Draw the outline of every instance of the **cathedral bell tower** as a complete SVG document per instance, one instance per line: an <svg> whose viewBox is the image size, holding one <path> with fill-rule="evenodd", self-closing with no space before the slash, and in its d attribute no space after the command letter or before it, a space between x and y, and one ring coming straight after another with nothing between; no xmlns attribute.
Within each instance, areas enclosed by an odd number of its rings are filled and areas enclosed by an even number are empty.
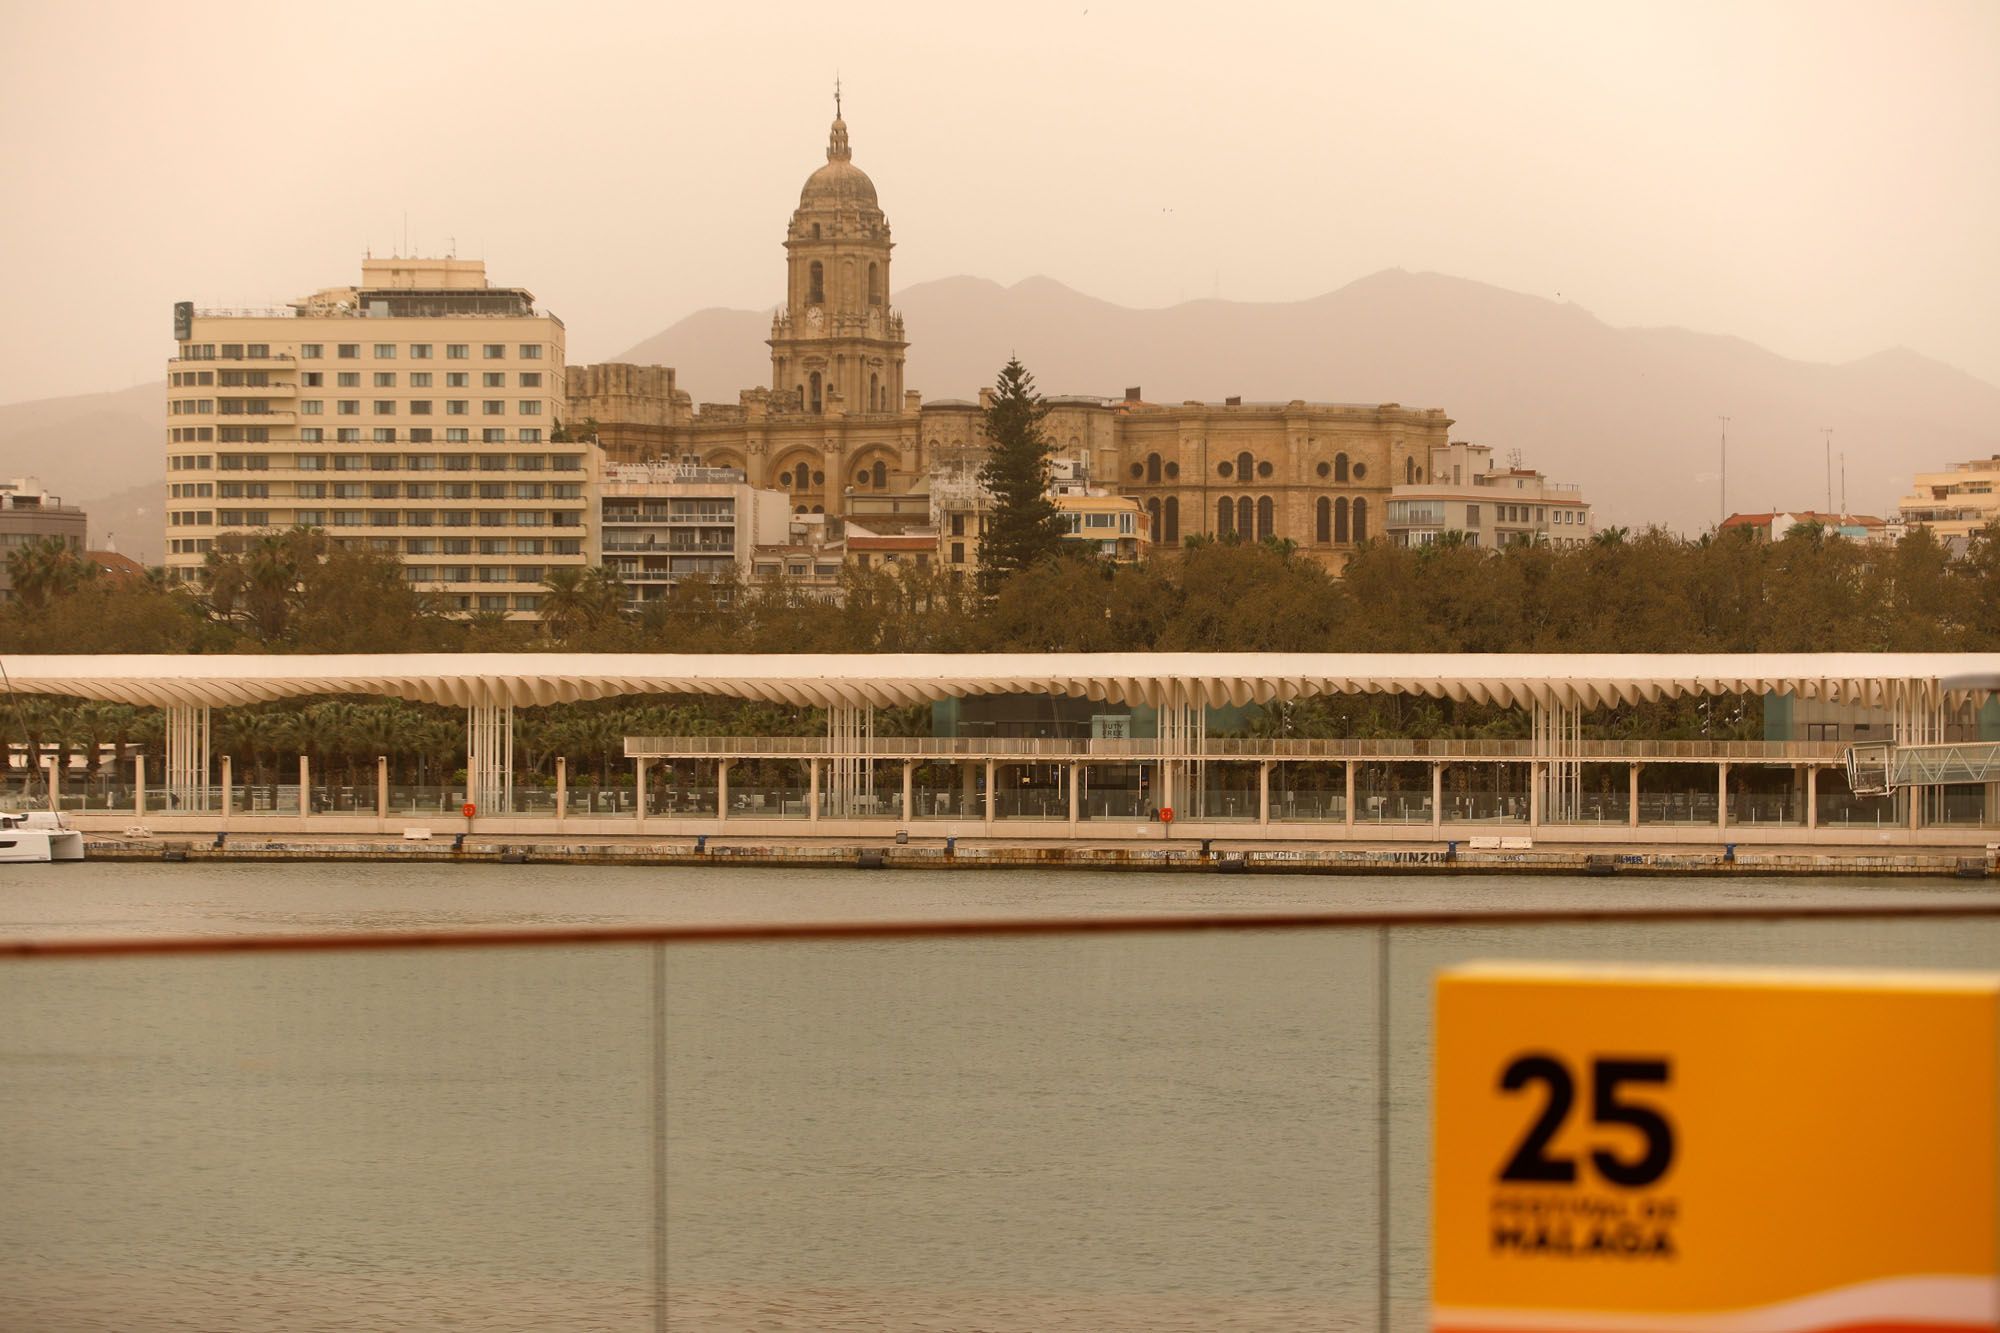
<svg viewBox="0 0 2000 1333"><path fill-rule="evenodd" d="M852 163L847 128L839 113L838 93L825 163L806 180L787 234L788 278L785 308L774 317L771 339L773 390L797 392L806 413L860 415L901 412L905 354L902 318L888 306L891 235L870 178Z"/></svg>

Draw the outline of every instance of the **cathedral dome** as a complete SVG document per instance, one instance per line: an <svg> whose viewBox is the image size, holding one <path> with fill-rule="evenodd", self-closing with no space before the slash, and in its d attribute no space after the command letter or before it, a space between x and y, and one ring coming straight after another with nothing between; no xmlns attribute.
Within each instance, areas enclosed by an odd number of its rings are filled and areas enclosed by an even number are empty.
<svg viewBox="0 0 2000 1333"><path fill-rule="evenodd" d="M810 175L801 192L800 208L808 208L814 205L878 207L875 187L865 172L852 164L845 121L837 116L832 124L827 152L828 162Z"/></svg>

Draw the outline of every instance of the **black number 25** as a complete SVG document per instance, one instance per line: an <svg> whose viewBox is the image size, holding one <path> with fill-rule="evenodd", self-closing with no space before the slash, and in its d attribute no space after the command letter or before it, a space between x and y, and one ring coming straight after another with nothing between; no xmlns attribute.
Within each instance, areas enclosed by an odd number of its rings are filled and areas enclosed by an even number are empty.
<svg viewBox="0 0 2000 1333"><path fill-rule="evenodd" d="M1644 1139L1644 1152L1634 1161L1600 1148L1589 1153L1592 1166L1607 1182L1627 1188L1654 1184L1670 1168L1675 1148L1674 1128L1660 1110L1619 1100L1621 1084L1669 1084L1669 1066L1665 1060L1601 1059L1591 1062L1593 1123L1623 1125L1636 1130ZM1500 1172L1500 1180L1535 1183L1574 1183L1578 1169L1572 1158L1551 1155L1547 1149L1568 1116L1575 1099L1575 1083L1569 1068L1554 1056L1535 1054L1517 1057L1503 1072L1499 1084L1504 1091L1518 1091L1532 1082L1545 1085L1548 1094L1541 1111Z"/></svg>

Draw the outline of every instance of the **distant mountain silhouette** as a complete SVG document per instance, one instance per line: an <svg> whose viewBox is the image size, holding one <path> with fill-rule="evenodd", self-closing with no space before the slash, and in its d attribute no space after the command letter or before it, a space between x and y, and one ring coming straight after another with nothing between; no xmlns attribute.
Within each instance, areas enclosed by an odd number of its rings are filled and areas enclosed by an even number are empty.
<svg viewBox="0 0 2000 1333"><path fill-rule="evenodd" d="M119 551L153 565L164 559L165 438L165 383L155 382L113 392L32 401L0 406L0 476L35 476L50 490L89 512L89 542L101 549L107 532L114 534Z"/></svg>
<svg viewBox="0 0 2000 1333"><path fill-rule="evenodd" d="M2000 452L2000 388L1901 347L1838 366L1789 360L1740 339L1667 328L1613 328L1577 307L1442 275L1389 270L1314 299L1284 304L1203 300L1151 311L1117 307L1041 277L1006 286L966 276L915 285L898 296L911 338L909 384L930 398L971 397L1017 352L1047 392L1115 395L1136 384L1150 401L1301 398L1444 408L1457 422L1453 432L1586 488L1603 522L1700 530L1716 522L1718 415L1730 415L1729 508L1744 511L1826 508L1825 426L1846 458L1848 508L1890 514L1914 472ZM92 544L113 533L120 551L156 564L164 557L165 386L160 381L112 392L0 406L0 476L35 475L67 501L90 509ZM709 309L692 314L615 359L674 366L696 400L735 402L737 390L767 382L769 312Z"/></svg>
<svg viewBox="0 0 2000 1333"><path fill-rule="evenodd" d="M1914 472L2000 451L2000 388L1900 347L1840 366L1790 360L1737 338L1667 328L1614 328L1575 306L1438 274L1388 270L1311 300L1281 304L1202 300L1150 311L1119 307L1038 276L1008 287L968 276L917 284L897 296L911 339L908 385L932 398L973 396L1017 352L1047 392L1116 395L1137 384L1151 401L1300 398L1444 408L1457 422L1452 432L1586 488L1604 522L1701 530L1717 519L1719 415L1730 416L1728 505L1733 511L1827 507L1823 428L1833 428L1833 451L1845 454L1848 509L1890 514ZM738 389L767 382L769 313L708 308L689 316L616 359L674 366L696 400L733 402Z"/></svg>

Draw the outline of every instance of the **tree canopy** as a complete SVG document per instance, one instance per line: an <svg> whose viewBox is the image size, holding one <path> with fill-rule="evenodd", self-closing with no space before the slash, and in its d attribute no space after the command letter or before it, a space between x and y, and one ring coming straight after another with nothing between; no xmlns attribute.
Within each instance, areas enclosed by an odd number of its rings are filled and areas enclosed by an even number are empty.
<svg viewBox="0 0 2000 1333"><path fill-rule="evenodd" d="M1518 544L1491 551L1452 543L1406 549L1377 541L1357 548L1340 579L1285 543L1193 541L1136 564L1114 565L1074 554L1025 566L985 597L935 568L847 569L836 601L791 583L691 577L627 614L616 580L579 569L550 577L545 624L493 616L457 617L409 584L393 555L327 541L323 534L271 534L218 554L205 593L154 580L62 576L0 608L0 652L660 651L664 652L1263 651L1667 652L2000 650L2000 523L1956 555L1921 528L1894 546L1868 546L1805 530L1774 542L1732 530L1690 541L1653 529L1570 548Z"/></svg>

